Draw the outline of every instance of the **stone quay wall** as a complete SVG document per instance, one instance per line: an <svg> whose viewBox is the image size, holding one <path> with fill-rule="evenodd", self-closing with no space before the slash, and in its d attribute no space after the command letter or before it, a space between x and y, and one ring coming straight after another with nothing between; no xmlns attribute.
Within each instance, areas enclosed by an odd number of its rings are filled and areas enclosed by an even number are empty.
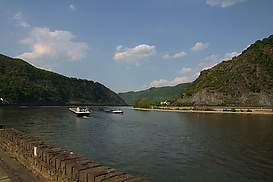
<svg viewBox="0 0 273 182"><path fill-rule="evenodd" d="M71 152L67 151L38 139L20 131L13 129L6 129L3 127L1 127L0 132L0 147L5 151L12 157L19 161L23 165L34 174L43 181L47 181L82 182L110 182L121 181L133 182L145 181L136 177L109 167L107 167Z"/></svg>

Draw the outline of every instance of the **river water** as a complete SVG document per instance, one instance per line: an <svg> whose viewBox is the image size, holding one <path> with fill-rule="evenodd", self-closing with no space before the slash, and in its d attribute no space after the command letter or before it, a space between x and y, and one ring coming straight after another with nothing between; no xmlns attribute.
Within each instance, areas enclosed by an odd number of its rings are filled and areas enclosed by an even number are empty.
<svg viewBox="0 0 273 182"><path fill-rule="evenodd" d="M78 118L70 113L67 107L0 107L0 123L5 124L7 128L14 128L22 131L65 149L86 157L101 164L121 170L153 182L162 181L178 182L191 181L273 181L273 115L224 114L185 113L147 111L136 111L129 107L123 107L124 115L115 115L98 111L94 106L91 118Z"/></svg>

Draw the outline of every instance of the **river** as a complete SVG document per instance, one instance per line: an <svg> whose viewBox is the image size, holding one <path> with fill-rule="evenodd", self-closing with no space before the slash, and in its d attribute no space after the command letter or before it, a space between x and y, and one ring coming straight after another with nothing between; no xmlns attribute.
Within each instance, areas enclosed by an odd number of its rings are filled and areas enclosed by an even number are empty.
<svg viewBox="0 0 273 182"><path fill-rule="evenodd" d="M46 141L52 144L86 157L101 164L121 170L153 182L164 181L176 182L201 181L273 181L273 115L224 114L192 113L161 112L155 111L136 111L129 107L122 107L124 115L117 115L101 112L94 106L90 118L78 118L70 113L67 107L0 107L0 123L5 124L7 128L14 128ZM112 109L106 107L103 109Z"/></svg>

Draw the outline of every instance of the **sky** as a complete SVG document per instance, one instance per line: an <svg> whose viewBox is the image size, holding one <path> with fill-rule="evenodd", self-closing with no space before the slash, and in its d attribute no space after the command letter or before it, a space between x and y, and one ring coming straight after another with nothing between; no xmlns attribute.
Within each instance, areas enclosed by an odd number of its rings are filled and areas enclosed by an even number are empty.
<svg viewBox="0 0 273 182"><path fill-rule="evenodd" d="M267 0L56 0L49 0L45 1L37 0L0 0L0 53L12 57L20 58L37 67L58 73L65 76L90 80L101 83L115 92L139 91L153 87L174 86L181 83L192 82L197 78L202 70L210 68L224 60L228 60L238 55L250 45L256 41L268 37L273 34L273 0Z"/></svg>

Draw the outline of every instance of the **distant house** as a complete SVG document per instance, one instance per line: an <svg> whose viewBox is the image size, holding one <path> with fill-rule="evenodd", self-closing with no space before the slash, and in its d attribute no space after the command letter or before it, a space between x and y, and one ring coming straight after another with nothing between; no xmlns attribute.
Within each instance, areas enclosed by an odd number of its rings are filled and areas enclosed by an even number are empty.
<svg viewBox="0 0 273 182"><path fill-rule="evenodd" d="M160 105L169 105L170 104L166 99L166 101L162 101L161 100Z"/></svg>

